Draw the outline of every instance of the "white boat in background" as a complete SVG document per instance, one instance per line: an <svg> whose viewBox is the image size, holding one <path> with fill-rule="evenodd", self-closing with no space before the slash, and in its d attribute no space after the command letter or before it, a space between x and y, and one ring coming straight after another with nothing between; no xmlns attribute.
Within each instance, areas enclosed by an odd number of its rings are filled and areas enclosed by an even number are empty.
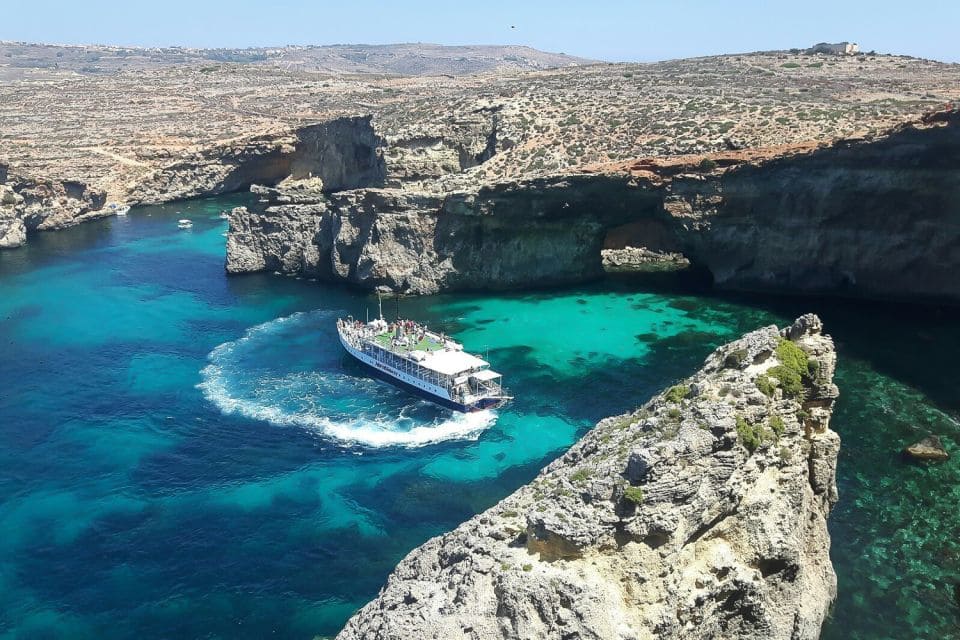
<svg viewBox="0 0 960 640"><path fill-rule="evenodd" d="M130 209L130 205L119 205L115 203L111 203L108 208L114 215L119 216L124 216L128 213Z"/></svg>
<svg viewBox="0 0 960 640"><path fill-rule="evenodd" d="M179 229L192 229L193 225L192 221L188 219L179 219L177 225Z"/></svg>
<svg viewBox="0 0 960 640"><path fill-rule="evenodd" d="M229 220L230 214L226 211L222 211L218 217L225 220Z"/></svg>

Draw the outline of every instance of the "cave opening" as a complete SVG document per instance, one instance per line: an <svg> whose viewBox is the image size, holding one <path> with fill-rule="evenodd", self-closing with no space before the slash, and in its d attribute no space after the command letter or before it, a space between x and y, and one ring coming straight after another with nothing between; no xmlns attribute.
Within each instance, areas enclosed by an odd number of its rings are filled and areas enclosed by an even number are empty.
<svg viewBox="0 0 960 640"><path fill-rule="evenodd" d="M675 230L666 222L655 218L647 218L607 228L601 248L601 263L607 278L630 281L646 288L678 290L707 289L712 286L712 277L709 272L693 263L684 252Z"/></svg>

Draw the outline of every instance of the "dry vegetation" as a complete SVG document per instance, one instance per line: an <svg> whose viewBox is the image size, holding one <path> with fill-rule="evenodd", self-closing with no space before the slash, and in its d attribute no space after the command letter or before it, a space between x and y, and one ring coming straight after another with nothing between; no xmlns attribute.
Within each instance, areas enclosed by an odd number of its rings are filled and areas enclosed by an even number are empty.
<svg viewBox="0 0 960 640"><path fill-rule="evenodd" d="M82 180L118 196L143 173L205 146L226 144L249 135L277 132L344 114L373 113L376 126L399 151L387 150L388 163L410 166L411 160L438 147L469 146L472 155L493 137L496 155L462 174L453 166L441 184L450 189L465 180L491 180L543 174L595 163L869 135L960 98L960 66L899 56L869 55L846 57L779 52L723 56L645 64L598 64L537 71L508 71L470 75L403 76L306 71L303 64L280 65L276 59L229 61L184 59L153 61L142 55L126 66L103 65L100 57L85 68L76 61L59 68L12 54L14 45L1 44L0 53L0 155L22 173Z"/></svg>

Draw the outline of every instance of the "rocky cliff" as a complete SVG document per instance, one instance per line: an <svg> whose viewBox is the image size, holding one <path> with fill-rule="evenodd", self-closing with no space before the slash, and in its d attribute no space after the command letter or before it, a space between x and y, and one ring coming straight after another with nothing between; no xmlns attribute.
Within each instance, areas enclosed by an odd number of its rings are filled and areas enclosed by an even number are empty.
<svg viewBox="0 0 960 640"><path fill-rule="evenodd" d="M319 178L325 190L334 191L381 184L384 180L383 140L373 127L370 116L337 118L323 123L205 147L157 170L139 180L126 199L133 204L148 204L244 190L253 184L274 185L285 179Z"/></svg>
<svg viewBox="0 0 960 640"><path fill-rule="evenodd" d="M59 181L30 178L13 174L5 164L0 164L0 249L20 247L26 242L28 231L61 229L89 217L95 217L104 207L106 196L103 192L78 181Z"/></svg>
<svg viewBox="0 0 960 640"><path fill-rule="evenodd" d="M613 236L637 248L655 244L658 251L685 254L693 263L710 271L718 287L888 298L933 298L960 302L960 285L953 276L960 266L960 112L948 110L873 138L640 161L626 165L597 167L587 172L437 192L379 188L345 192L308 204L276 208L268 198L258 210L235 212L226 263L230 272L268 269L414 293L456 289L509 288L584 281L602 274L601 250Z"/></svg>
<svg viewBox="0 0 960 640"><path fill-rule="evenodd" d="M840 439L829 427L832 405L839 392L832 382L836 356L817 316L806 315L782 331L767 326L713 352L700 371L656 397L631 414L605 419L533 481L482 514L411 552L393 571L377 598L359 610L338 636L339 640L537 638L720 638L793 639L816 638L837 589L829 556L828 514L838 497L834 478Z"/></svg>

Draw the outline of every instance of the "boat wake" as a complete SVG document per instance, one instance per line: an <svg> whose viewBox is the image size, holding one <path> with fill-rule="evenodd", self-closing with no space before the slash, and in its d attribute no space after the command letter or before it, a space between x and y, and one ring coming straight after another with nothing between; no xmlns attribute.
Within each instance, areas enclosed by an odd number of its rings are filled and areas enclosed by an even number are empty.
<svg viewBox="0 0 960 640"><path fill-rule="evenodd" d="M449 440L475 439L497 419L493 411L484 411L468 414L455 413L409 395L381 381L368 377L343 351L337 338L334 312L315 311L299 313L251 328L239 339L219 345L208 356L208 365L201 371L202 381L198 386L208 400L226 414L237 414L278 425L304 427L345 443L376 447L397 446L416 447Z"/></svg>

